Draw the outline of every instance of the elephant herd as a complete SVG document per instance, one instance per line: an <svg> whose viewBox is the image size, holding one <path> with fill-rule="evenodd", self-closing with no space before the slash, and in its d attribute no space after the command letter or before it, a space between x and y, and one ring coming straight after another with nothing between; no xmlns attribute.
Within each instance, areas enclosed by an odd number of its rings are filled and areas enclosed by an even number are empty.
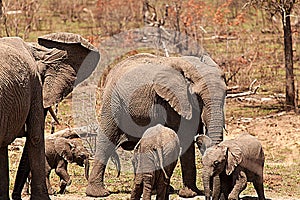
<svg viewBox="0 0 300 200"><path fill-rule="evenodd" d="M182 171L183 187L178 191L181 197L192 197L202 193L196 186L195 142L202 154L204 192L206 199L212 198L238 199L239 194L246 186L247 181L252 181L260 199L265 199L263 189L263 171L264 157L261 145L252 135L244 134L233 140L223 142L223 130L225 125L224 108L226 89L224 73L206 53L200 57L191 56L173 57L162 57L144 53L132 56L116 64L101 81L101 103L99 111L99 129L93 167L88 179L86 194L93 197L104 197L110 194L104 184L105 169L109 158L115 155L115 150L120 147L126 150L134 150L133 163L135 174L134 186L131 195L131 199L139 199L143 192L143 199L149 199L155 184L157 191L157 199L168 199L168 187L173 170L179 157ZM8 146L17 137L26 137L26 141L16 176L13 194L13 199L21 200L21 191L30 171L32 175L31 188L31 199L45 200L50 198L47 190L45 168L45 146L44 131L45 117L51 106L59 102L71 92L74 86L87 78L97 66L100 59L99 50L79 35L71 33L52 33L38 38L38 43L28 43L17 37L0 38L0 127L0 199L9 200L9 183ZM83 75L79 71L84 71Z"/></svg>

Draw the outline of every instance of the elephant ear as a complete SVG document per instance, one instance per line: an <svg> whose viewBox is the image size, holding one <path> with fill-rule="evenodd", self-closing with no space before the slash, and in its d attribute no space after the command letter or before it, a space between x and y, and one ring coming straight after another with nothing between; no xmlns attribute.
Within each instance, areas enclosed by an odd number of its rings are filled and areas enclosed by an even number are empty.
<svg viewBox="0 0 300 200"><path fill-rule="evenodd" d="M55 149L58 155L62 157L68 162L71 163L73 162L73 156L72 152L74 148L76 148L74 144L69 141L68 139L62 138L56 138L54 143L55 147Z"/></svg>
<svg viewBox="0 0 300 200"><path fill-rule="evenodd" d="M212 139L205 135L196 135L194 139L200 151L202 156L203 156L206 150L207 149L212 146L213 146L213 142Z"/></svg>
<svg viewBox="0 0 300 200"><path fill-rule="evenodd" d="M242 161L243 155L242 151L238 145L234 142L232 142L226 147L228 147L227 156L226 173L228 175L230 175L235 169Z"/></svg>
<svg viewBox="0 0 300 200"><path fill-rule="evenodd" d="M51 106L54 104L59 102L71 92L75 86L90 76L96 67L100 58L100 54L96 48L86 40L79 35L71 33L53 33L38 38L38 44L49 49L47 56L43 56L42 62L45 66L41 72L43 85L43 89L44 107L46 108Z"/></svg>
<svg viewBox="0 0 300 200"><path fill-rule="evenodd" d="M173 109L180 115L187 119L191 119L192 117L192 106L190 102L190 99L188 89L188 85L184 77L177 71L171 68L167 68L157 72L157 74L154 80L154 89L158 95L168 102Z"/></svg>

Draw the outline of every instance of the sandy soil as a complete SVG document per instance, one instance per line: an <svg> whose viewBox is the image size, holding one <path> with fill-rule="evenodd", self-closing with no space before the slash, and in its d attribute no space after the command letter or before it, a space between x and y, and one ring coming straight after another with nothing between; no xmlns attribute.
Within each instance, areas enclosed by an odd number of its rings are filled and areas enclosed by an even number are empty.
<svg viewBox="0 0 300 200"><path fill-rule="evenodd" d="M280 170L289 169L290 166L298 166L294 163L299 163L300 151L300 115L293 113L279 112L281 113L275 113L262 117L255 117L249 118L235 117L235 115L227 116L226 123L227 127L226 128L228 132L225 136L225 139L231 138L242 132L248 132L259 138L265 150L266 160L266 164L271 170L273 166L278 166ZM281 195L276 194L279 189L288 190L288 186L284 184L284 172L280 173L280 171L274 173L265 169L266 172L264 177L265 183L268 187L265 191L267 199L282 200L293 200L300 199L300 179L299 181L300 174L299 165L295 172L290 172L298 176L298 184L291 185L290 192L285 193L281 191ZM84 200L103 199L111 200L118 199L129 199L130 194L113 194L105 198L94 198L86 197L85 194L76 194L72 193L63 195L51 196L51 200L61 200L65 199L69 200L86 199ZM256 195L254 192L253 197L244 197L243 200L248 200L255 199ZM227 107L237 103L233 101L228 101ZM179 195L171 195L171 199L182 199L177 196ZM204 196L199 196L192 199L204 199ZM25 200L29 199L28 197L24 197Z"/></svg>

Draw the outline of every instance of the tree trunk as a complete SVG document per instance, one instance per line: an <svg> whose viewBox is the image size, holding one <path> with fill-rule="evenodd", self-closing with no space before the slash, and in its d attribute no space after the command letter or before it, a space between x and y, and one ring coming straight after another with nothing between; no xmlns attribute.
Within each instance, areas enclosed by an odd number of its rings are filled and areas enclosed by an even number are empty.
<svg viewBox="0 0 300 200"><path fill-rule="evenodd" d="M284 51L285 59L286 79L286 110L289 111L289 110L296 109L295 92L294 76L293 67L293 58L292 39L292 35L290 19L290 10L292 9L290 9L282 12L281 11L282 16L282 20L284 32Z"/></svg>
<svg viewBox="0 0 300 200"><path fill-rule="evenodd" d="M2 12L2 6L3 8L2 0L0 0L0 18L1 18L3 13Z"/></svg>

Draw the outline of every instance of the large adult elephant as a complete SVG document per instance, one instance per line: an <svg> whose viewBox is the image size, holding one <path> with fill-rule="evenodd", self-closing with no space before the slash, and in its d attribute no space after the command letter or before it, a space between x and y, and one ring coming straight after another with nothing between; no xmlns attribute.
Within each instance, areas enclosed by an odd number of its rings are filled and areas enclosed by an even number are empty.
<svg viewBox="0 0 300 200"><path fill-rule="evenodd" d="M222 71L210 57L203 55L201 58L189 56L185 57L159 57L149 54L138 54L123 61L118 64L108 73L107 77L103 79L102 86L101 104L99 117L100 123L100 130L98 134L95 161L89 180L88 186L86 190L86 195L96 197L109 195L109 191L104 187L103 178L107 162L114 149L121 146L126 150L132 150L146 129L159 123L171 128L177 132L182 148L181 163L184 188L180 190L179 195L188 197L195 196L199 191L196 186L195 147L194 149L193 137L199 132L203 132L203 123L207 130L207 134L211 137L214 143L220 143L223 139L224 117L225 82Z"/></svg>
<svg viewBox="0 0 300 200"><path fill-rule="evenodd" d="M9 185L8 146L15 138L26 136L26 141L16 178L13 199L21 199L21 190L30 170L32 173L32 180L31 184L32 190L31 199L38 199L40 200L49 199L45 181L45 159L44 128L45 116L49 108L54 104L59 102L72 91L77 75L80 81L84 80L95 69L100 57L98 50L79 35L68 33L55 33L38 38L38 43L28 43L17 37L3 38L0 39L0 127L0 175L1 179L0 184L0 199L5 200L9 199ZM82 68L86 69L84 73L76 74Z"/></svg>

